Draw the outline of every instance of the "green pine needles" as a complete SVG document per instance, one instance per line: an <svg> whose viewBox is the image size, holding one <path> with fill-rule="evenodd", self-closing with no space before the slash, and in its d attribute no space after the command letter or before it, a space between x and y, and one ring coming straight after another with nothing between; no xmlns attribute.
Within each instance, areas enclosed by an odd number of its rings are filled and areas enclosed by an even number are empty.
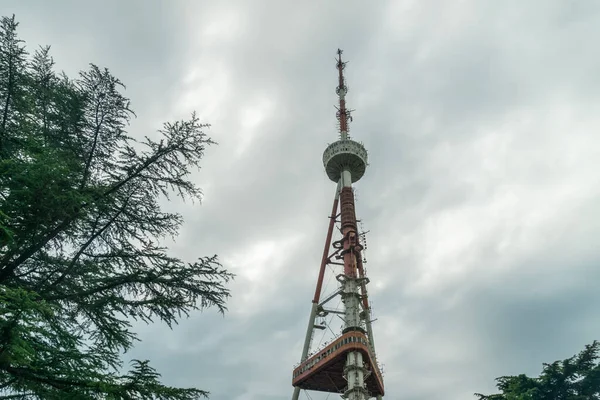
<svg viewBox="0 0 600 400"><path fill-rule="evenodd" d="M504 376L496 379L498 389L503 393L490 395L474 394L480 400L600 400L600 365L599 361L600 342L594 341L591 345L586 345L584 350L577 355L562 361L556 361L550 364L545 364L541 375L534 379L523 374L515 376Z"/></svg>
<svg viewBox="0 0 600 400"><path fill-rule="evenodd" d="M125 131L133 114L128 99L121 94L123 85L105 69L92 65L75 80L56 72L47 46L30 55L17 34L15 16L2 18L0 25L0 399L146 399L185 400L206 397L208 393L198 389L180 389L161 384L159 374L145 361L132 360L129 372L123 375L121 355L137 340L129 321L162 321L170 326L192 311L212 306L225 313L229 293L226 284L233 276L223 269L215 256L201 258L190 264L168 254L167 249L156 244L163 238L176 236L182 223L181 215L163 212L159 204L161 198L176 195L186 199L199 200L202 192L189 180L190 169L198 167L206 146L212 143L195 114L188 120L164 124L159 142L148 139L136 143Z"/></svg>

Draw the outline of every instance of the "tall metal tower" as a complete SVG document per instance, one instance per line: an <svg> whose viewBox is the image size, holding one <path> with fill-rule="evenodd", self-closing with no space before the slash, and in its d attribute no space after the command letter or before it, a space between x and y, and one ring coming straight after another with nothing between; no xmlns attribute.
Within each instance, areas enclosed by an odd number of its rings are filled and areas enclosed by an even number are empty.
<svg viewBox="0 0 600 400"><path fill-rule="evenodd" d="M363 247L355 213L355 199L352 184L361 179L365 172L367 164L367 152L362 144L350 139L348 125L351 120L350 111L346 108L345 97L348 91L343 73L346 63L342 61L342 49L337 52L338 85L336 91L339 97L338 117L340 139L326 147L323 156L323 163L328 176L337 186L314 297L300 363L293 371L292 384L294 388L292 400L298 400L301 389L341 394L343 398L351 400L366 400L374 397L380 400L384 394L383 378L376 357L371 321L371 312L367 292L368 279L364 268ZM326 346L309 355L315 330L326 328L316 323L318 318L332 313L340 315L343 321L342 331ZM327 266L342 267L336 277L340 287L332 294L321 301L323 280ZM331 309L328 304L339 295L343 310ZM332 243L334 229L337 224L342 237Z"/></svg>

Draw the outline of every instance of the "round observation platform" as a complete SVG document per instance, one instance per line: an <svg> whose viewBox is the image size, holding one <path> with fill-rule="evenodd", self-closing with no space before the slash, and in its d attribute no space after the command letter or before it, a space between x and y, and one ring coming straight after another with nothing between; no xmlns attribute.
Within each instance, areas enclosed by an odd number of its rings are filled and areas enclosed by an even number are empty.
<svg viewBox="0 0 600 400"><path fill-rule="evenodd" d="M329 179L337 183L340 179L343 171L346 170L350 171L352 183L354 183L361 179L365 172L367 164L367 151L363 145L355 141L348 139L342 139L330 144L323 153L323 161L325 169Z"/></svg>

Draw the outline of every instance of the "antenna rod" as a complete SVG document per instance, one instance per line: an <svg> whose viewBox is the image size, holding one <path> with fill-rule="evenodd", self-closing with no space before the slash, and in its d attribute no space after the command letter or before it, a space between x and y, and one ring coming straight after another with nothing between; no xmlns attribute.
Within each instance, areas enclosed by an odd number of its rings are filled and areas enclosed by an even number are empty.
<svg viewBox="0 0 600 400"><path fill-rule="evenodd" d="M346 109L345 96L348 90L347 86L345 85L345 81L343 73L343 69L345 68L346 62L343 62L341 56L343 52L340 48L337 52L338 56L337 60L338 78L338 85L336 91L339 97L339 108L336 116L340 123L340 134L342 139L347 139L348 135L348 120L350 119L349 110Z"/></svg>

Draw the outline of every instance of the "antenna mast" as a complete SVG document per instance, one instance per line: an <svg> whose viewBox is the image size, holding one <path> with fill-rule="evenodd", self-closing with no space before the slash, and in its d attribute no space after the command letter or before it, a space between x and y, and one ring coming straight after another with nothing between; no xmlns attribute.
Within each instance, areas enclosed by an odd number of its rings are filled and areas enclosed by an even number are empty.
<svg viewBox="0 0 600 400"><path fill-rule="evenodd" d="M348 110L346 107L345 97L348 91L348 87L346 86L343 71L347 63L342 61L342 49L337 50L338 57L336 60L336 66L338 70L338 85L336 89L336 92L339 98L339 107L336 107L337 109L336 117L339 122L340 139L344 140L349 138L348 134L349 130L348 122L352 121L351 112L355 110Z"/></svg>

